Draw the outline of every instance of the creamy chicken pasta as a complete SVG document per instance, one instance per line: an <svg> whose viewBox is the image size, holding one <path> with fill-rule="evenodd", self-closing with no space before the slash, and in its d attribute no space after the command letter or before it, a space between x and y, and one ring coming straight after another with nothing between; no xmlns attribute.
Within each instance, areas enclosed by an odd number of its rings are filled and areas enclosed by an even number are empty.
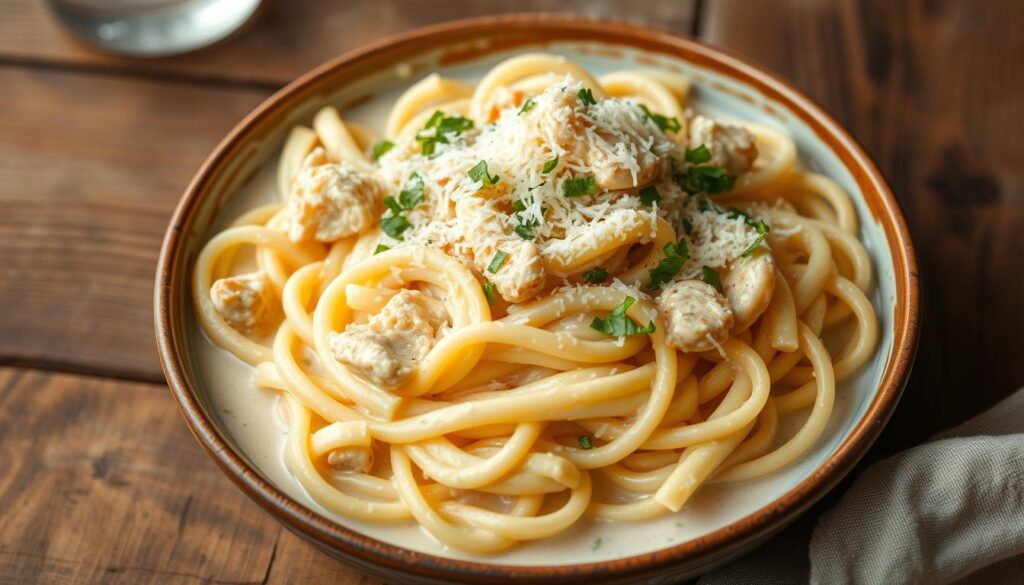
<svg viewBox="0 0 1024 585"><path fill-rule="evenodd" d="M413 85L396 101L380 137L325 107L307 127L294 127L279 159L280 203L251 210L206 244L195 265L193 294L202 326L209 339L253 367L256 386L280 391L289 430L287 468L317 503L338 514L375 522L416 521L441 542L465 551L489 553L558 534L585 516L612 521L634 521L676 512L705 484L743 481L774 472L801 457L820 437L833 407L836 381L850 375L873 354L877 336L877 320L865 294L873 277L850 200L832 180L801 168L793 141L774 127L710 118L686 107L690 83L681 75L640 69L595 77L571 62L553 55L525 54L502 62L474 86L432 75ZM795 432L780 433L780 420L794 412L802 423Z"/></svg>

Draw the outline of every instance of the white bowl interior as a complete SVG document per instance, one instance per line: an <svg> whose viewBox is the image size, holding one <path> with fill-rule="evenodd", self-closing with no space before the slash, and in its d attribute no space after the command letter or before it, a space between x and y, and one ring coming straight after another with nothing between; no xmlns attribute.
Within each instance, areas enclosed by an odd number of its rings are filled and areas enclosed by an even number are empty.
<svg viewBox="0 0 1024 585"><path fill-rule="evenodd" d="M819 467L847 439L872 402L893 348L896 290L893 260L882 226L875 222L852 176L832 150L808 126L779 103L773 103L750 86L670 56L595 42L561 42L533 48L566 56L598 74L628 68L649 68L653 63L689 74L694 80L692 107L719 116L759 122L785 130L796 142L803 165L832 178L851 195L861 221L861 237L875 265L875 285L870 297L880 320L880 344L873 359L860 372L841 383L829 425L814 449L796 462L768 477L740 484L704 487L678 514L634 524L582 523L557 537L525 545L498 556L483 558L444 547L414 524L378 526L335 515L318 506L292 478L282 462L285 427L276 413L276 393L252 386L250 368L226 352L211 345L199 329L190 302L183 302L188 324L188 355L201 397L220 424L228 440L270 482L312 510L350 528L395 545L440 556L523 565L554 565L604 561L653 551L706 535L758 510L784 494ZM244 210L276 198L274 178L277 152L292 123L309 123L313 113L326 103L339 107L345 117L380 131L390 105L404 88L434 70L448 76L473 82L502 59L532 48L524 47L514 51L495 53L453 65L438 66L439 49L410 61L417 73L403 79L401 67L390 68L366 78L352 80L332 94L313 97L291 111L266 142L248 144L227 166L213 189L215 205L204 205L188 244L190 266L202 244ZM789 419L789 428L801 422Z"/></svg>

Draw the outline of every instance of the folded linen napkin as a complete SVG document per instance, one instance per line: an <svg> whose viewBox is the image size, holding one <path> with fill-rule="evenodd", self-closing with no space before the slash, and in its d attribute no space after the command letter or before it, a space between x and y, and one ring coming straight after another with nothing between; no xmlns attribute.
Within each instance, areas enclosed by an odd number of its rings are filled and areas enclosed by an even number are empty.
<svg viewBox="0 0 1024 585"><path fill-rule="evenodd" d="M979 583L1024 583L1024 387L996 406L955 428L937 435L929 442L867 467L835 507L816 520L801 520L750 555L700 578L698 585L749 583L767 584Z"/></svg>

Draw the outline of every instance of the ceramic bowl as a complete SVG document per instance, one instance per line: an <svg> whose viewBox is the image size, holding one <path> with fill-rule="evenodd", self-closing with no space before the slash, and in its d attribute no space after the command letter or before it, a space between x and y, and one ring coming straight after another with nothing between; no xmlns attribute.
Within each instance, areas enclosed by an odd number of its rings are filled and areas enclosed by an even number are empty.
<svg viewBox="0 0 1024 585"><path fill-rule="evenodd" d="M632 25L569 16L517 15L453 22L395 37L343 56L308 73L267 100L233 130L206 161L186 191L170 224L160 257L155 300L157 339L165 375L188 425L209 454L244 492L289 528L324 551L367 572L397 582L558 582L627 581L691 576L743 553L786 525L835 485L865 453L893 411L908 375L916 345L919 302L916 263L904 220L884 179L856 142L828 115L785 82L740 57L673 34ZM875 265L875 284L870 296L881 322L880 344L873 360L840 386L830 424L814 450L776 474L744 484L705 487L681 513L648 523L592 525L494 557L472 557L440 547L414 526L378 528L329 514L311 501L286 472L279 458L259 453L258 442L281 440L281 430L270 418L240 421L229 413L254 401L272 401L271 392L252 389L246 369L239 363L211 379L208 342L199 333L189 294L190 273L202 245L245 207L273 195L273 170L282 142L291 125L308 122L316 110L329 103L355 119L377 116L402 89L431 72L473 80L504 58L529 50L563 54L597 73L639 67L685 72L694 80L693 103L713 114L771 124L788 132L796 142L803 165L834 178L851 196L861 220L861 236Z"/></svg>

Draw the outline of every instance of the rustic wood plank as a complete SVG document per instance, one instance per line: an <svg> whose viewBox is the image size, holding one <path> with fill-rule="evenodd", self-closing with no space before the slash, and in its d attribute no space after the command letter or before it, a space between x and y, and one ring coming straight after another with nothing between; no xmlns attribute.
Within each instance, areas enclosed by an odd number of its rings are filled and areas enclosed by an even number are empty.
<svg viewBox="0 0 1024 585"><path fill-rule="evenodd" d="M105 373L128 378L163 380L156 359L152 328L152 288L157 251L172 208L203 159L228 129L264 98L265 92L28 70L18 67L0 67L0 168L0 322L0 360L7 363L38 363L46 367Z"/></svg>
<svg viewBox="0 0 1024 585"><path fill-rule="evenodd" d="M0 584L56 583L288 583L372 581L299 540L235 488L200 449L181 420L172 398L156 386L0 367L0 460L5 464L0 479Z"/></svg>
<svg viewBox="0 0 1024 585"><path fill-rule="evenodd" d="M25 2L21 0L0 0L0 58L111 68L121 71L141 71L220 78L274 86L284 84L303 72L346 51L395 33L454 19L502 13L538 11L572 12L651 24L685 33L690 33L696 0L652 0L639 7L631 3L585 0L487 0L468 2L461 0L409 0L336 2L331 0L308 0L301 2L268 1L256 20L244 30L220 44L190 55L154 60L130 60L103 54L82 43L62 29L43 2Z"/></svg>
<svg viewBox="0 0 1024 585"><path fill-rule="evenodd" d="M888 178L906 213L921 264L924 304L922 340L915 370L901 404L878 446L884 452L906 447L983 410L1024 383L1019 336L1024 327L1024 271L1020 271L1024 237L1024 109L1020 105L1024 84L1019 58L1024 49L1019 23L1024 22L1024 2L917 1L913 2L807 0L800 2L744 2L728 0L708 3L701 25L702 34L713 42L743 52L784 75L833 114L864 144Z"/></svg>

